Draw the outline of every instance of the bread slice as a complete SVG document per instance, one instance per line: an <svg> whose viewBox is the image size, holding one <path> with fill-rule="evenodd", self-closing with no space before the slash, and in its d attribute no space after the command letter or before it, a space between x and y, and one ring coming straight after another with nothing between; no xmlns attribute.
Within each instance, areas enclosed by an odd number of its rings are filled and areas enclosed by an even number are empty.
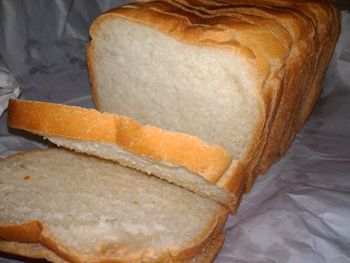
<svg viewBox="0 0 350 263"><path fill-rule="evenodd" d="M263 172L284 153L311 112L319 94L323 78L339 32L339 13L334 5L326 1L270 0L235 1L227 0L161 0L136 2L111 10L97 18L90 29L91 40L87 52L90 75L96 107L100 110L126 115L144 124L148 124L172 131L178 131L197 136L207 142L221 146L230 152L235 160L240 160L246 166L247 180L246 190L251 189L257 174Z"/></svg>
<svg viewBox="0 0 350 263"><path fill-rule="evenodd" d="M175 262L191 260L206 246L221 233L228 211L216 203L173 185L109 161L64 150L52 149L15 155L0 162L0 239L6 241L39 244L44 245L63 259L72 262Z"/></svg>
<svg viewBox="0 0 350 263"><path fill-rule="evenodd" d="M207 144L196 137L183 134L165 131L151 126L142 126L129 118L95 111L95 110L57 104L18 100L10 100L8 122L10 127L21 129L44 136L57 145L104 158L116 161L123 165L135 168L181 186L189 190L210 198L229 208L233 211L238 203L243 189L243 170L240 162L231 159L230 155L223 148Z"/></svg>
<svg viewBox="0 0 350 263"><path fill-rule="evenodd" d="M0 251L8 254L12 254L24 257L38 259L45 259L51 262L60 263L64 263L69 262L61 258L54 252L42 245L38 243L22 243L18 242L4 241L0 240ZM219 251L224 241L224 236L222 232L220 235L219 235L204 247L193 259L184 261L182 262L186 263L208 263L213 262Z"/></svg>

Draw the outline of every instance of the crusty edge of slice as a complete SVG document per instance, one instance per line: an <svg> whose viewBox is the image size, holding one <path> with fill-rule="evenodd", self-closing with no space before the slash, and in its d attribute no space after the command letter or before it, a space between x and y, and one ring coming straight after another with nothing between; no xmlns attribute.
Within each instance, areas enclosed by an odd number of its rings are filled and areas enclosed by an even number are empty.
<svg viewBox="0 0 350 263"><path fill-rule="evenodd" d="M51 262L60 263L64 263L68 262L49 249L38 243L23 243L19 242L9 241L0 240L0 251L4 253L21 256L22 257L24 257L36 259L45 259Z"/></svg>
<svg viewBox="0 0 350 263"><path fill-rule="evenodd" d="M178 165L195 174L200 175L208 182L219 187L228 195L219 202L232 210L241 196L240 186L241 178L234 172L227 175L232 160L230 155L221 147L209 145L197 137L181 133L167 131L151 126L142 126L130 118L114 114L102 113L95 110L59 104L19 100L10 100L8 120L9 127L25 130L46 137L58 137L86 141L112 144L132 153L159 161Z"/></svg>
<svg viewBox="0 0 350 263"><path fill-rule="evenodd" d="M224 233L222 232L213 239L212 238L211 242L206 245L199 254L198 254L191 260L187 262L189 263L209 263L213 262L216 257L219 253L222 246L224 242Z"/></svg>

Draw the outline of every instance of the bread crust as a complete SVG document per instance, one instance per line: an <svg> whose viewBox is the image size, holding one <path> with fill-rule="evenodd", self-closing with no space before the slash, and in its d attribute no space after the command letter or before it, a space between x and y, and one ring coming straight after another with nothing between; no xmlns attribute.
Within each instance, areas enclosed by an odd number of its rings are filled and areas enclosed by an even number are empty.
<svg viewBox="0 0 350 263"><path fill-rule="evenodd" d="M258 80L255 88L256 95L260 101L260 120L256 127L251 143L247 148L246 154L241 160L246 167L246 192L251 189L257 175L264 172L287 151L289 146L311 112L320 92L322 80L334 47L339 31L339 13L333 4L326 1L270 0L252 0L248 1L238 0L234 1L230 0L174 0L148 1L134 3L112 10L99 17L90 28L91 41L87 53L95 104L98 108L97 88L94 77L93 60L93 45L99 25L105 21L120 18L125 19L151 27L182 42L202 46L208 46L227 50L238 54L257 70L253 77Z"/></svg>
<svg viewBox="0 0 350 263"><path fill-rule="evenodd" d="M45 259L51 262L60 263L66 263L69 262L61 258L56 254L52 251L42 245L38 243L26 243L16 242L6 241L0 240L0 251L8 254L12 254L24 257L38 259Z"/></svg>
<svg viewBox="0 0 350 263"><path fill-rule="evenodd" d="M154 248L134 252L125 247L109 245L100 251L96 251L88 253L79 252L67 244L60 240L50 231L49 226L39 218L34 220L30 220L19 223L14 223L1 221L0 223L0 251L12 253L32 257L38 257L41 255L52 256L52 253L46 254L41 251L36 252L29 248L27 252L21 244L18 248L14 242L34 244L38 244L45 247L54 252L54 254L67 261L72 262L152 262L181 262L193 259L198 254L206 247L210 245L213 239L221 235L225 223L229 213L227 209L223 207L212 219L205 229L188 244L183 247L170 247L166 250L158 251ZM36 151L30 151L25 153L19 153L4 159L0 160L2 162L9 158L20 158L25 154L30 155ZM123 249L126 253L122 256L115 253L119 249ZM54 149L47 149L38 151L45 151L49 154L50 151L54 151ZM1 245L3 241L12 242L8 245ZM214 251L209 251L209 255L213 255ZM218 248L218 243L214 246Z"/></svg>
<svg viewBox="0 0 350 263"><path fill-rule="evenodd" d="M304 35L301 36L292 49L290 57L286 64L286 74L283 80L283 86L280 98L271 127L266 136L265 142L258 162L250 166L249 176L246 191L251 189L257 175L266 172L270 165L280 159L288 149L294 138L309 116L320 93L324 76L338 36L340 27L339 12L334 5L322 1L314 2L299 2L295 1L294 4L290 4L289 8L305 26L303 26Z"/></svg>
<svg viewBox="0 0 350 263"><path fill-rule="evenodd" d="M0 239L5 240L14 240L19 242L34 243L38 241L42 228L41 223L36 220L31 220L20 224L10 225L5 224L7 223L0 222Z"/></svg>
<svg viewBox="0 0 350 263"><path fill-rule="evenodd" d="M97 92L96 86L96 82L94 66L92 54L92 50L93 46L92 47L91 43L88 43L86 49L86 58L88 67L89 79L90 84L92 93L93 102L96 109L99 110L100 107L99 104L97 97L98 97Z"/></svg>

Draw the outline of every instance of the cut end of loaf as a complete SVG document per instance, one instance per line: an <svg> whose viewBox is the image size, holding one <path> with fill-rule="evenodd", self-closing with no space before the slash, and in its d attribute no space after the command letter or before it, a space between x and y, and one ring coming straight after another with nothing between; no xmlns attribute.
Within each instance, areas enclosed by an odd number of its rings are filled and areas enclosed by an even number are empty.
<svg viewBox="0 0 350 263"><path fill-rule="evenodd" d="M253 68L249 61L233 51L228 52L223 48L197 43L186 42L186 37L172 32L163 24L165 33L154 24L150 26L146 25L148 20L137 17L124 17L118 10L99 17L91 29L92 39L88 52L91 81L94 89L95 99L100 110L129 116L143 124L148 124L168 130L186 133L197 136L207 142L222 146L238 159L245 155L259 120L260 101L255 90L258 81L253 73Z"/></svg>
<svg viewBox="0 0 350 263"><path fill-rule="evenodd" d="M10 254L14 254L23 257L37 259L45 259L49 261L49 262L62 263L67 263L69 262L60 257L52 251L44 246L37 243L27 243L15 242L0 240L0 251L6 253ZM24 262L27 259L23 259Z"/></svg>

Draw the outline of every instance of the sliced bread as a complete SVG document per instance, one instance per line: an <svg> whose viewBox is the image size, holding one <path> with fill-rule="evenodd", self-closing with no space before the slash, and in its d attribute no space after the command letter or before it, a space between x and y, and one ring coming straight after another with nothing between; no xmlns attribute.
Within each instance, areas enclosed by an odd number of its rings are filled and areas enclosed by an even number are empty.
<svg viewBox="0 0 350 263"><path fill-rule="evenodd" d="M54 143L74 150L116 161L123 165L135 168L181 186L202 196L209 197L234 211L243 191L243 166L236 160L231 160L230 156L223 148L207 144L198 138L184 134L166 131L150 126L142 126L129 118L113 114L101 113L94 110L58 104L19 100L10 100L8 120L9 127L21 129L44 136Z"/></svg>
<svg viewBox="0 0 350 263"><path fill-rule="evenodd" d="M271 164L282 156L309 115L319 95L323 78L339 32L339 12L330 1L266 0L238 1L224 0L160 0L156 1L139 1L109 11L97 18L90 29L91 40L87 52L88 62L96 109L129 116L144 125L149 124L171 131L177 131L197 136L207 142L221 146L231 153L233 158L241 161L246 165L247 179L246 191L251 188L257 174L265 172Z"/></svg>
<svg viewBox="0 0 350 263"><path fill-rule="evenodd" d="M222 241L222 229L228 213L226 209L214 202L173 185L109 161L72 152L67 150L52 149L15 155L0 162L0 240L13 243L0 243L0 250L35 257L42 256L48 259L54 259L54 254L42 251L41 246L28 244L27 251L24 244L16 245L18 243L28 243L44 245L62 259L72 262L181 262L192 260L204 250L213 255L217 252L217 248ZM216 237L211 250L207 248Z"/></svg>

